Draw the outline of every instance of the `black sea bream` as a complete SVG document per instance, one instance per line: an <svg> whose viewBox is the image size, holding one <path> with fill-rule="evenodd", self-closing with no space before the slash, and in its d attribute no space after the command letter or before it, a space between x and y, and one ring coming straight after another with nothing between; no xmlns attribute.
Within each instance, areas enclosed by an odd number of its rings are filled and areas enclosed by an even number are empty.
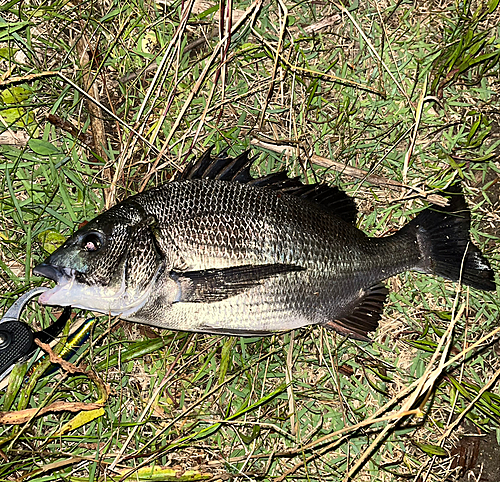
<svg viewBox="0 0 500 482"><path fill-rule="evenodd" d="M355 226L356 208L353 200L337 188L324 185L303 185L298 179L289 179L283 172L256 179L250 176L251 160L246 152L233 160L224 154L212 158L209 150L196 163L192 163L170 183L131 197L98 216L79 230L48 258L34 269L34 273L54 280L57 286L41 295L40 303L50 305L71 306L118 316L126 320L168 329L230 335L255 336L317 324L361 340L377 328L387 291L380 281L407 270L435 274L483 290L495 290L494 276L489 264L469 238L470 214L457 184L449 189L450 204L445 208L429 207L391 237L370 238Z"/></svg>

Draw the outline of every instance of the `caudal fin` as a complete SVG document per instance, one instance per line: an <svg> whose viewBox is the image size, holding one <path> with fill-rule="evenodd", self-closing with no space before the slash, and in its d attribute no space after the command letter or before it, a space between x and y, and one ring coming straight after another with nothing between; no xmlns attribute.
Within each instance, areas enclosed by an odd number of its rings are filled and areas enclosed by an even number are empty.
<svg viewBox="0 0 500 482"><path fill-rule="evenodd" d="M443 208L437 207L430 207L423 211L403 229L408 233L408 231L415 231L422 258L416 270L431 274L436 274L454 281L460 281L464 284L482 290L496 290L494 274L488 262L477 247L472 243L469 233L471 215L464 198L460 184L456 184L447 189L446 193L449 194L449 205Z"/></svg>

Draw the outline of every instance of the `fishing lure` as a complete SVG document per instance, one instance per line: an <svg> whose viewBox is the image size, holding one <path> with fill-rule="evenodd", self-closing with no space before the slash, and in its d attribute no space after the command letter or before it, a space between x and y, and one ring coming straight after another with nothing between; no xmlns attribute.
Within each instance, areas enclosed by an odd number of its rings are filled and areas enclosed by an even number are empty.
<svg viewBox="0 0 500 482"><path fill-rule="evenodd" d="M91 317L84 322L76 331L69 335L66 341L58 355L63 359L70 362L76 354L89 338L93 327L97 321L97 317ZM47 355L43 355L29 369L26 374L25 381L29 378L42 363L46 359ZM58 371L59 367L57 364L50 364L41 375L40 378L48 376Z"/></svg>

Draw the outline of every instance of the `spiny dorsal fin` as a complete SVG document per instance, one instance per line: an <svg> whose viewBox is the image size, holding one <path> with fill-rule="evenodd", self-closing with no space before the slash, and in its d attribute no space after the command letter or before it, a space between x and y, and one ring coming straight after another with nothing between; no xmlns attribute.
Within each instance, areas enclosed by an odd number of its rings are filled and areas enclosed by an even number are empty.
<svg viewBox="0 0 500 482"><path fill-rule="evenodd" d="M213 147L213 145L206 150L198 160L192 159L185 167L182 171L177 171L171 180L176 181L192 179L200 179L204 177L203 175L208 167L213 161L211 154Z"/></svg>
<svg viewBox="0 0 500 482"><path fill-rule="evenodd" d="M357 216L357 206L352 198L335 186L330 186L323 184L314 184L312 185L303 185L297 188L283 191L308 200L325 208L345 221L355 224Z"/></svg>
<svg viewBox="0 0 500 482"><path fill-rule="evenodd" d="M349 223L355 223L357 215L357 210L354 200L340 189L321 184L303 184L298 177L289 178L286 171L281 171L257 178L251 178L250 169L257 157L249 157L249 151L244 152L235 158L228 157L226 148L216 156L210 155L214 147L209 147L197 161L191 161L182 172L176 174L173 179L174 181L197 179L211 179L242 183L284 193L302 198L322 207L345 221Z"/></svg>
<svg viewBox="0 0 500 482"><path fill-rule="evenodd" d="M203 179L213 179L245 183L251 181L250 168L256 158L249 158L249 151L244 152L235 158L232 158L227 155L227 149L225 149L216 156L212 158L211 153L214 147L209 147L197 161L191 161L182 172L177 172L172 180Z"/></svg>
<svg viewBox="0 0 500 482"><path fill-rule="evenodd" d="M378 284L368 289L356 300L349 306L345 310L351 310L349 314L334 321L330 321L323 324L326 328L336 331L341 334L352 338L364 341L371 341L368 337L368 333L376 330L383 311L383 307L389 290L382 284Z"/></svg>

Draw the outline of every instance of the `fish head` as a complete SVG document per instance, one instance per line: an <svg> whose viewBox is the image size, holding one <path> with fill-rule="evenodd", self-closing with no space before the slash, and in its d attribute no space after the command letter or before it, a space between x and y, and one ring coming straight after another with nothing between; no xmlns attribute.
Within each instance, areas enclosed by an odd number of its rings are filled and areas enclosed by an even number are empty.
<svg viewBox="0 0 500 482"><path fill-rule="evenodd" d="M141 206L134 202L124 202L103 213L80 229L42 263L34 268L34 274L46 277L56 282L56 287L43 293L38 300L41 304L76 307L115 315L125 315L134 312L143 305L162 266L162 256L155 241L154 226L154 219L146 214Z"/></svg>

